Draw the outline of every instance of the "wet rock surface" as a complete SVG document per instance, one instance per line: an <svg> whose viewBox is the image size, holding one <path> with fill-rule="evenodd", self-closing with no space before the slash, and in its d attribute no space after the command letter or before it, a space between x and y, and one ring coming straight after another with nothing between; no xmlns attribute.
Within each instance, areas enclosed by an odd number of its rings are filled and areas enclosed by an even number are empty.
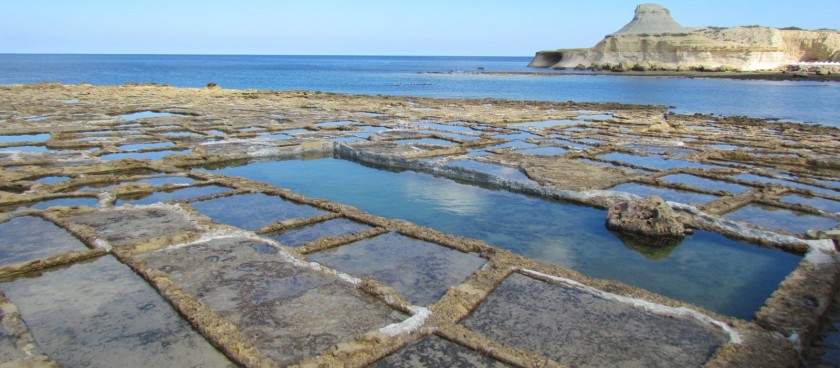
<svg viewBox="0 0 840 368"><path fill-rule="evenodd" d="M228 238L208 241L179 248L144 254L138 258L155 268L168 274L175 283L207 305L224 318L234 323L245 337L255 342L263 354L283 366L317 355L345 339L399 321L405 317L400 313L336 277L319 273L304 266L291 264L272 244L246 239Z"/></svg>
<svg viewBox="0 0 840 368"><path fill-rule="evenodd" d="M87 249L85 245L66 231L47 221L36 217L27 216L14 218L0 225L0 260L0 264L5 265L40 259L62 252L75 251Z"/></svg>
<svg viewBox="0 0 840 368"><path fill-rule="evenodd" d="M72 217L67 220L70 222L91 227L96 236L107 241L111 246L126 247L141 245L147 243L165 244L171 242L183 241L195 235L199 230L192 222L181 213L168 208L129 208L127 209L116 209L93 212Z"/></svg>
<svg viewBox="0 0 840 368"><path fill-rule="evenodd" d="M596 365L785 366L796 364L796 354L787 337L795 331L805 345L814 339L840 276L833 237L840 217L834 209L840 201L840 133L836 128L736 117L671 114L663 107L614 104L360 96L298 91L241 91L220 89L184 89L145 85L108 86L41 84L0 88L0 227L41 218L70 234L48 236L52 242L66 236L80 240L87 248L29 256L22 267L9 255L0 260L0 288L20 284L2 306L4 333L0 333L0 361L48 365L78 351L41 352L27 336L44 334L23 320L51 303L18 303L19 293L41 299L51 295L54 275L113 256L148 281L143 292L163 297L179 313L165 325L190 323L197 333L179 343L189 345L183 356L140 350L155 365L208 366L234 364L251 367L288 365L364 367L373 364L497 365L502 362L516 366ZM598 279L467 238L450 236L400 220L377 217L347 205L301 195L261 182L195 170L255 159L326 157L350 159L390 170L413 170L542 198L607 209L655 191L666 196L679 224L805 255L800 265L764 304L754 322L729 317L618 282ZM653 260L668 257L675 247L654 248L621 232L623 241ZM159 319L160 307L127 309L130 317L114 317L134 327L146 318ZM779 208L780 221L737 216L737 211L752 206ZM521 274L526 269L566 279L599 291L594 293ZM425 245L407 250L378 240L390 233ZM32 233L16 225L9 236L17 253ZM88 330L103 322L99 314L67 322ZM110 291L135 282L117 276L101 289ZM117 337L107 340L121 351L134 340ZM74 285L58 291L84 298ZM61 286L86 279L83 275L58 281ZM112 357L94 358L107 366ZM96 292L89 302L104 298Z"/></svg>
<svg viewBox="0 0 840 368"><path fill-rule="evenodd" d="M43 351L62 366L112 367L117 366L183 366L232 367L231 363L211 346L171 309L166 301L129 269L108 255L96 260L45 273L37 278L22 278L0 285L7 297L21 309L21 315Z"/></svg>
<svg viewBox="0 0 840 368"><path fill-rule="evenodd" d="M310 255L308 259L334 268L343 272L355 275L372 277L393 288L413 303L419 305L428 305L442 297L448 288L461 283L487 260L472 254L466 254L431 243L409 238L395 233L389 233Z"/></svg>
<svg viewBox="0 0 840 368"><path fill-rule="evenodd" d="M619 304L568 286L554 285L518 274L512 274L463 322L464 326L501 342L526 350L535 350L564 364L573 366L628 367L700 367L726 339L721 333L690 319L664 317L625 305Z"/></svg>
<svg viewBox="0 0 840 368"><path fill-rule="evenodd" d="M400 350L396 353L375 363L371 367L379 368L392 367L397 368L442 367L457 367L461 368L474 367L510 367L508 365L480 354L470 349L434 336L423 338L423 339Z"/></svg>

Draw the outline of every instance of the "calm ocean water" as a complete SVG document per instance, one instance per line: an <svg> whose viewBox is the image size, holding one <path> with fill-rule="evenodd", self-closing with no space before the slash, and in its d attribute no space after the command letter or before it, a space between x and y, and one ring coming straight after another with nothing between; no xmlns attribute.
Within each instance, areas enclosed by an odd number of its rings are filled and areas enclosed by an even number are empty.
<svg viewBox="0 0 840 368"><path fill-rule="evenodd" d="M823 82L793 82L611 76L585 76L571 75L555 77L480 75L469 73L479 71L548 71L526 67L530 57L421 57L399 56L223 56L201 55L32 55L0 54L0 84L49 82L76 83L84 82L96 85L115 85L131 82L155 82L181 87L201 87L212 81L225 88L248 89L309 90L346 93L438 97L500 98L524 100L614 102L667 105L680 113L709 113L723 115L742 115L822 124L840 127L840 84Z"/></svg>

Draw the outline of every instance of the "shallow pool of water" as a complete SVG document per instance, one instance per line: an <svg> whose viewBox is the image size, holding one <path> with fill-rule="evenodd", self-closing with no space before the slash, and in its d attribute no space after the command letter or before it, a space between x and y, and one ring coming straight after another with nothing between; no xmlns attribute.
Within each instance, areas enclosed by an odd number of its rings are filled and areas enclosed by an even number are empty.
<svg viewBox="0 0 840 368"><path fill-rule="evenodd" d="M470 135L461 134L455 133L437 133L437 134L450 138L457 140L466 141L473 141L477 140L481 138L480 136Z"/></svg>
<svg viewBox="0 0 840 368"><path fill-rule="evenodd" d="M212 172L262 181L312 197L318 197L352 205L376 215L406 220L447 233L481 239L491 245L507 249L541 261L571 268L595 277L617 280L740 318L749 319L779 284L799 263L799 256L728 239L716 234L699 231L687 238L665 256L653 257L627 246L604 228L605 211L546 200L500 190L465 184L423 173L379 169L344 160L328 159L258 162L212 170Z"/></svg>
<svg viewBox="0 0 840 368"><path fill-rule="evenodd" d="M514 149L527 148L533 148L538 146L535 144L529 143L517 140L513 140L515 141L510 141L502 144L486 147L483 148L486 150L493 150L510 148Z"/></svg>
<svg viewBox="0 0 840 368"><path fill-rule="evenodd" d="M830 229L837 225L837 221L829 218L815 215L799 211L795 211L781 208L756 204L750 204L724 215L724 217L737 221L747 222L767 228L772 229L779 229L789 231L793 233L805 233L810 230L825 230Z"/></svg>
<svg viewBox="0 0 840 368"><path fill-rule="evenodd" d="M356 276L367 276L372 277L394 289L414 304L427 305L434 303L445 294L449 287L462 283L469 275L487 261L474 254L464 253L432 243L411 238L392 232L309 255L308 260L324 264L343 272Z"/></svg>
<svg viewBox="0 0 840 368"><path fill-rule="evenodd" d="M609 114L594 114L590 115L582 115L578 116L579 121L580 120L608 120L613 118L613 115Z"/></svg>
<svg viewBox="0 0 840 368"><path fill-rule="evenodd" d="M516 151L516 153L528 155L549 156L559 155L568 152L568 150L560 147L547 146L543 147L533 148L528 149L524 149Z"/></svg>
<svg viewBox="0 0 840 368"><path fill-rule="evenodd" d="M41 177L34 181L45 184L51 184L71 179L70 177L64 176L49 176L45 177Z"/></svg>
<svg viewBox="0 0 840 368"><path fill-rule="evenodd" d="M50 151L47 147L43 146L28 145L26 146L20 146L0 148L0 151L4 151L8 152L13 151L36 152L48 152Z"/></svg>
<svg viewBox="0 0 840 368"><path fill-rule="evenodd" d="M653 156L646 156L632 155L624 153L613 152L613 153L598 155L597 157L602 159L619 162L627 163L639 166L663 170L667 170L681 168L699 168L706 169L721 168L718 166L710 165L691 161L675 159L670 159Z"/></svg>
<svg viewBox="0 0 840 368"><path fill-rule="evenodd" d="M266 134L258 135L257 138L268 139L278 139L280 140L291 139L293 138L289 135L281 133L277 133L275 134Z"/></svg>
<svg viewBox="0 0 840 368"><path fill-rule="evenodd" d="M108 154L100 156L101 159L106 160L134 159L138 159L157 160L169 155L176 154L186 154L192 151L188 150L178 151L170 150L163 150L165 151L142 152L138 152L118 153Z"/></svg>
<svg viewBox="0 0 840 368"><path fill-rule="evenodd" d="M518 133L502 134L498 134L493 136L494 139L517 140L529 139L536 138L541 138L541 136L525 132L516 132Z"/></svg>
<svg viewBox="0 0 840 368"><path fill-rule="evenodd" d="M371 132L376 132L389 130L389 128L380 126L361 125L354 127L364 131Z"/></svg>
<svg viewBox="0 0 840 368"><path fill-rule="evenodd" d="M357 122L353 121L350 121L346 120L344 121L338 121L322 122L314 124L315 126L322 127L334 127L353 124Z"/></svg>
<svg viewBox="0 0 840 368"><path fill-rule="evenodd" d="M27 208L43 210L55 206L80 206L97 207L99 201L97 198L87 197L65 197L63 198L58 198L35 202L25 203L10 205L0 207L0 212L11 211L20 208Z"/></svg>
<svg viewBox="0 0 840 368"><path fill-rule="evenodd" d="M230 367L231 363L215 349L169 306L165 300L129 268L109 255L89 262L78 263L65 268L52 269L43 273L0 284L4 292L20 309L22 317L41 349L63 367L154 367L173 366Z"/></svg>
<svg viewBox="0 0 840 368"><path fill-rule="evenodd" d="M818 197L807 196L796 194L780 197L780 202L795 204L803 204L828 212L840 213L840 202Z"/></svg>
<svg viewBox="0 0 840 368"><path fill-rule="evenodd" d="M37 217L26 216L14 218L0 224L0 265L6 265L35 260L63 252L84 250L88 248L80 241L63 229L50 222Z"/></svg>
<svg viewBox="0 0 840 368"><path fill-rule="evenodd" d="M169 137L194 137L199 136L201 135L193 132L179 131L177 132L171 132L161 133L161 135Z"/></svg>
<svg viewBox="0 0 840 368"><path fill-rule="evenodd" d="M688 185L700 189L717 191L722 190L734 194L740 194L750 189L751 188L738 184L709 179L688 174L673 174L660 178L667 182L672 183L676 183Z"/></svg>
<svg viewBox="0 0 840 368"><path fill-rule="evenodd" d="M130 121L147 118L168 117L174 116L178 116L182 117L187 115L168 113L164 112L144 111L140 111L142 112L137 112L129 114L120 115L120 118L126 121Z"/></svg>
<svg viewBox="0 0 840 368"><path fill-rule="evenodd" d="M205 186L181 188L169 191L157 191L150 194L146 194L125 196L121 196L116 202L115 206L120 206L124 204L140 205L178 200L185 200L195 198L226 192L230 188L214 185Z"/></svg>
<svg viewBox="0 0 840 368"><path fill-rule="evenodd" d="M258 193L244 194L218 198L190 203L193 208L211 218L213 221L238 227L248 230L257 230L272 223L289 219L314 217L326 214L326 212L313 207L284 200L279 197Z"/></svg>
<svg viewBox="0 0 840 368"><path fill-rule="evenodd" d="M452 145L456 144L454 142L441 139L431 138L424 138L420 139L405 139L392 141L395 143L400 144L422 144L446 146Z"/></svg>
<svg viewBox="0 0 840 368"><path fill-rule="evenodd" d="M339 218L322 222L269 235L269 237L283 244L295 247L302 246L307 243L326 237L339 237L355 233L359 233L370 229L370 226L362 224L343 218Z"/></svg>
<svg viewBox="0 0 840 368"><path fill-rule="evenodd" d="M50 139L50 134L27 134L23 135L4 135L0 136L0 143L6 143L29 142L42 142L46 141Z"/></svg>
<svg viewBox="0 0 840 368"><path fill-rule="evenodd" d="M170 142L156 142L154 143L143 143L124 145L118 147L119 150L124 151L134 151L151 149L155 149L171 147L175 145L174 143Z"/></svg>
<svg viewBox="0 0 840 368"><path fill-rule="evenodd" d="M753 174L744 173L732 176L733 178L746 181L773 184L777 184L800 189L810 190L816 193L824 194L834 196L840 196L840 191L818 187L811 185L775 178L771 178Z"/></svg>

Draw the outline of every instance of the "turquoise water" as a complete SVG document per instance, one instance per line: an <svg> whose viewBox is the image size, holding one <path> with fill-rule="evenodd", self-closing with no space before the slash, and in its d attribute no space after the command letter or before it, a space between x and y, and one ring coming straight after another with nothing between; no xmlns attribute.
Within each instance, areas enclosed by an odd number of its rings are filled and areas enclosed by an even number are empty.
<svg viewBox="0 0 840 368"><path fill-rule="evenodd" d="M593 277L613 279L740 318L749 319L778 285L798 264L800 256L731 240L716 234L699 231L665 254L654 256L630 248L604 228L605 211L540 199L524 195L467 184L416 172L382 170L343 160L327 158L316 160L299 160L260 162L209 170L216 173L244 177L269 183L311 197L318 197L352 205L376 215L406 220L447 233L481 239L490 244L546 262L571 268Z"/></svg>
<svg viewBox="0 0 840 368"><path fill-rule="evenodd" d="M521 100L615 102L675 106L674 111L682 113L708 113L773 118L840 126L840 111L836 107L836 101L840 101L840 83L800 81L769 81L723 80L699 78L645 78L626 76L611 76L569 75L569 72L527 68L530 57L336 56L139 55L84 55L0 54L0 84L55 82L74 84L84 82L96 85L118 85L130 82L157 82L179 87L202 87L209 82L216 82L223 88L250 89L303 90L375 95L389 95L452 98L500 98ZM487 72L550 72L556 77L536 77L525 75L500 75L474 74L480 65Z"/></svg>

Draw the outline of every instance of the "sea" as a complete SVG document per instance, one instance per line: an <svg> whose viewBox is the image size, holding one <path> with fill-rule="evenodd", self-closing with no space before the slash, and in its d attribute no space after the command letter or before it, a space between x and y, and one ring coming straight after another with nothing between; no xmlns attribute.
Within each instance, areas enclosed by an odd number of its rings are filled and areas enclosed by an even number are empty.
<svg viewBox="0 0 840 368"><path fill-rule="evenodd" d="M69 84L116 85L133 82L166 84L178 87L202 87L212 82L223 88L271 90L304 90L355 94L455 98L490 98L547 101L610 102L663 105L678 113L746 116L840 127L840 83L804 81L767 81L609 75L527 68L530 57L381 56L203 55L130 55L0 54L0 84L18 84L57 82ZM552 75L495 74L491 72L548 72Z"/></svg>

